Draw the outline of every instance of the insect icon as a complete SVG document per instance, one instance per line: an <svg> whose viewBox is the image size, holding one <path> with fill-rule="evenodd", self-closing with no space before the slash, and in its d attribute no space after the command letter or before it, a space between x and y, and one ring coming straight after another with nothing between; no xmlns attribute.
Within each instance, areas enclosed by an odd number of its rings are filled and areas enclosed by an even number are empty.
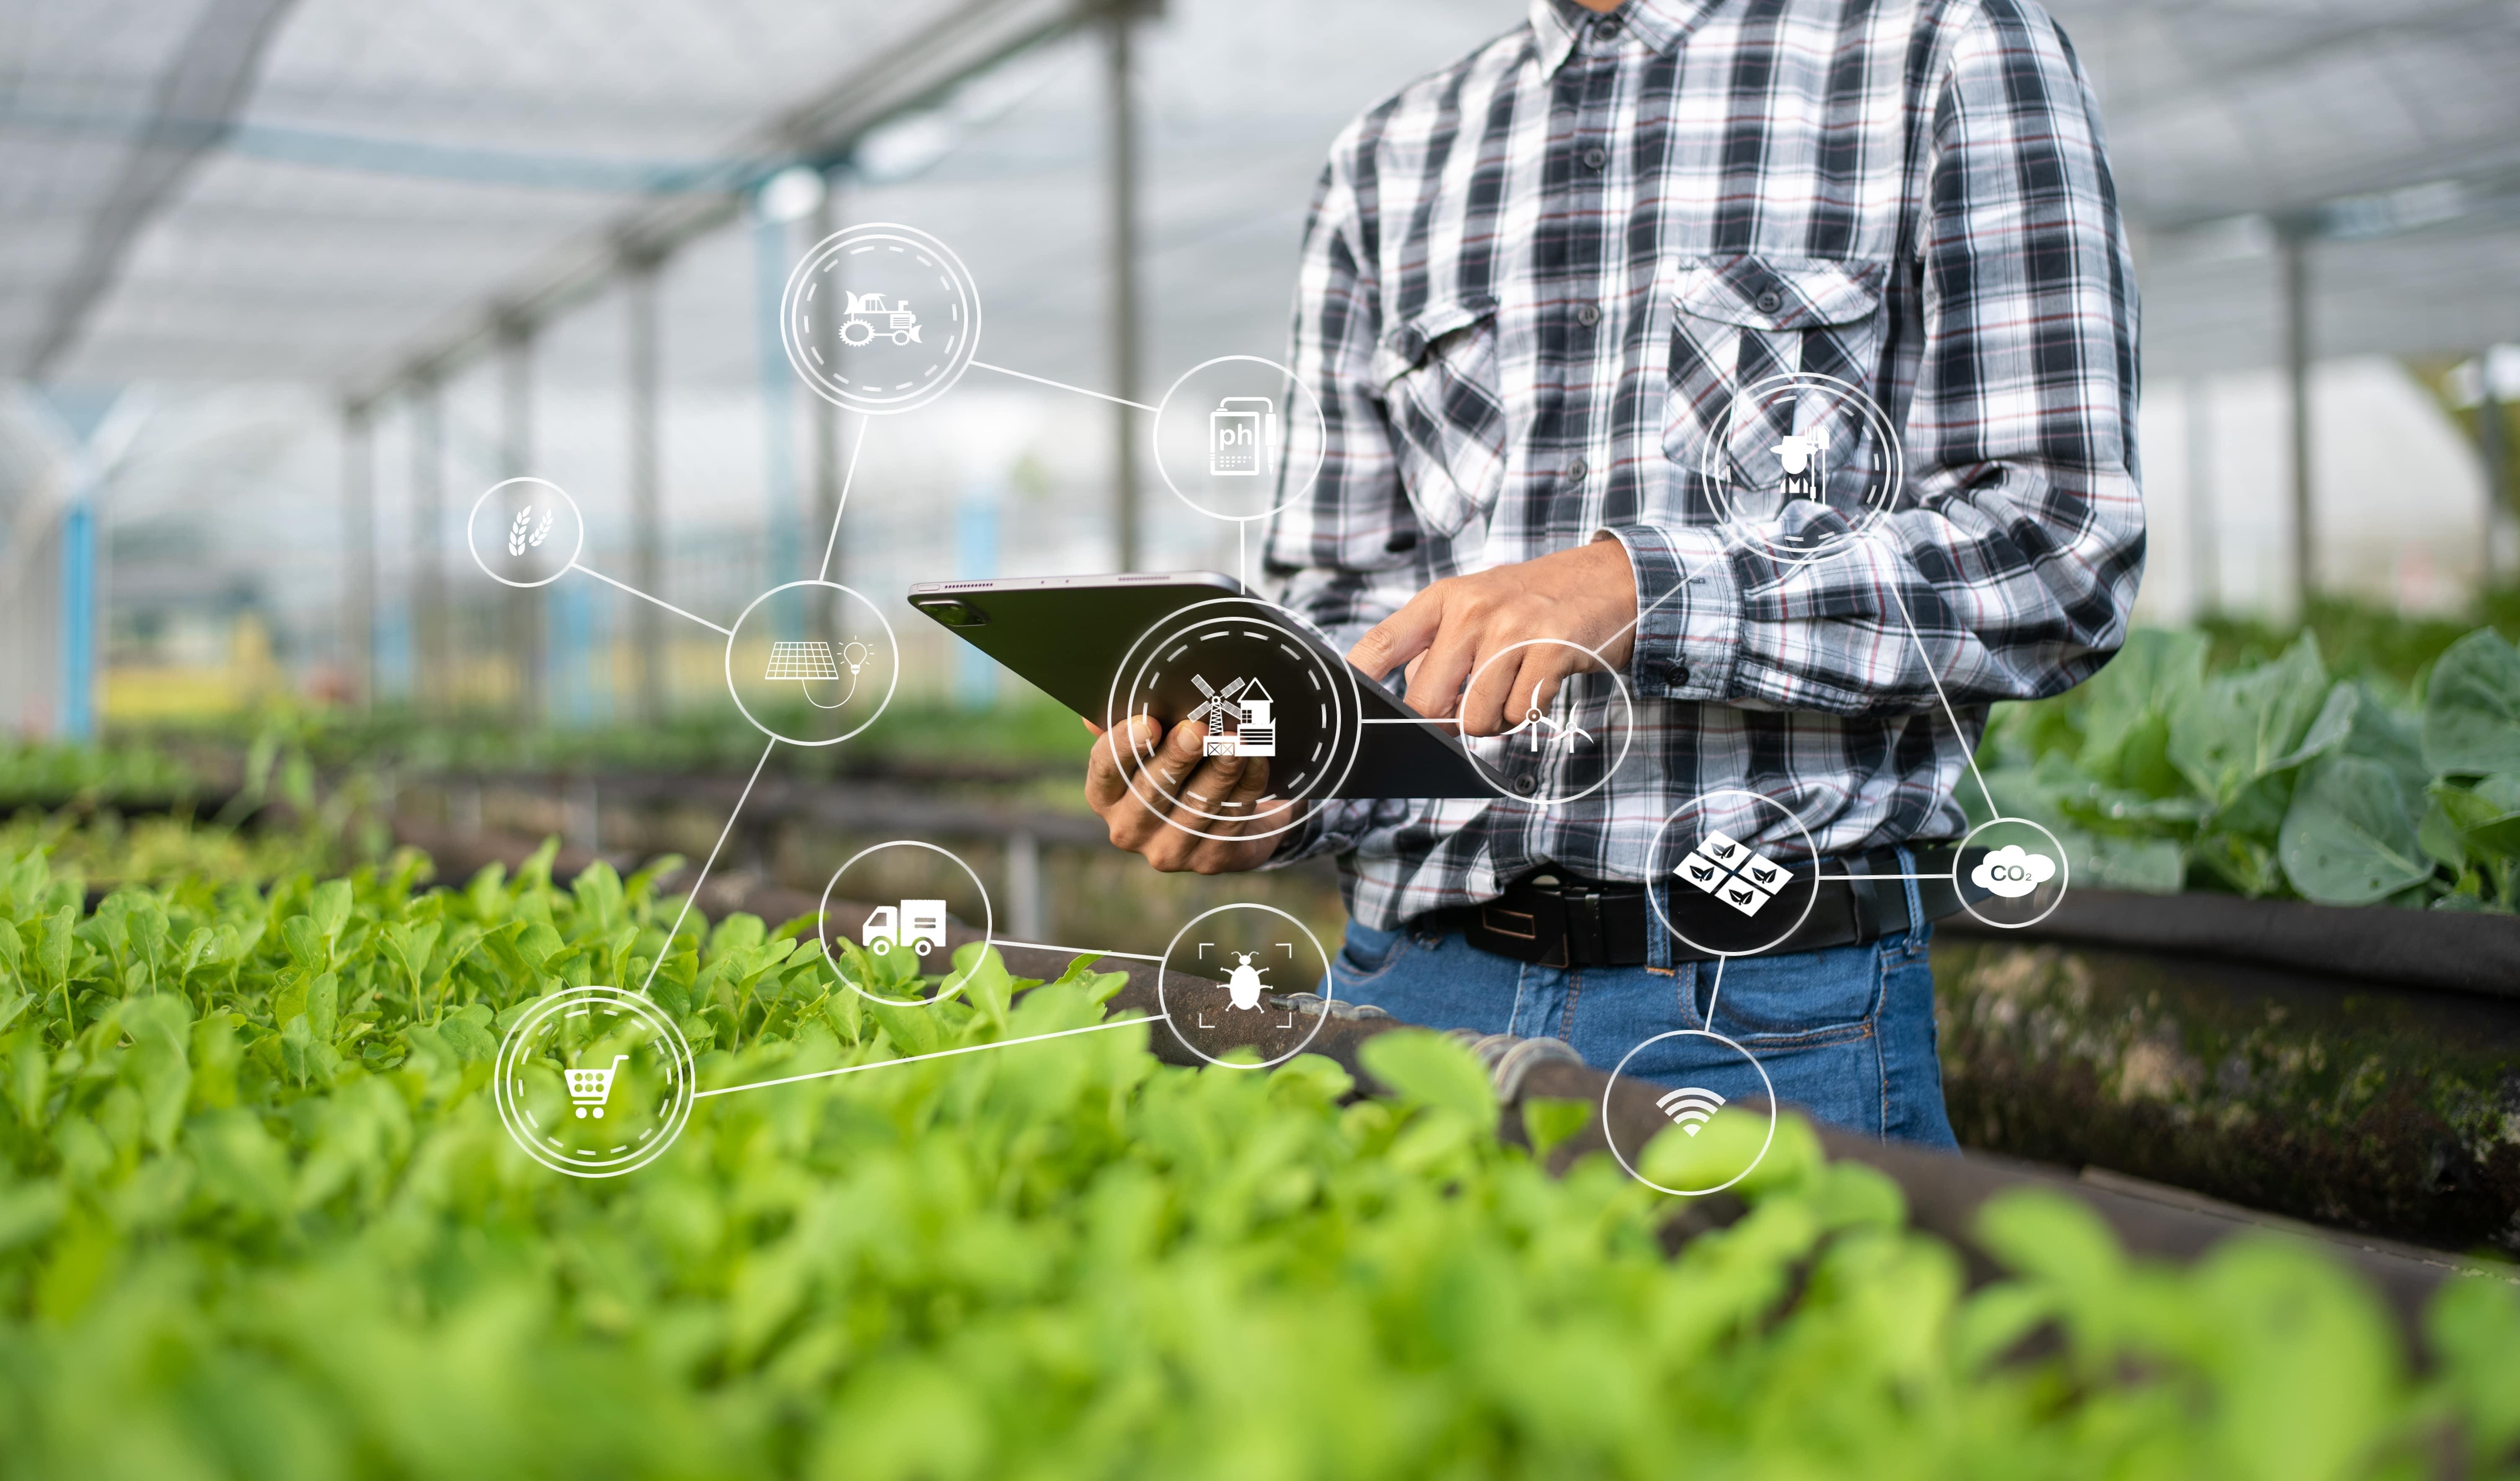
<svg viewBox="0 0 2520 1481"><path fill-rule="evenodd" d="M1227 984L1231 1000L1231 1007L1238 1010L1257 1010L1260 1006L1260 997L1267 988L1260 975L1270 969L1251 965L1258 953L1234 953L1239 964L1231 970Z"/></svg>

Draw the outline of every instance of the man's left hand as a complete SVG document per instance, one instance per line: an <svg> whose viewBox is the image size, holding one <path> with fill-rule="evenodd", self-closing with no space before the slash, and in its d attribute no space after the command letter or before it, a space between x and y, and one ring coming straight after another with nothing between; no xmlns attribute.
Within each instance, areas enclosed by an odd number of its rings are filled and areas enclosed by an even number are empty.
<svg viewBox="0 0 2520 1481"><path fill-rule="evenodd" d="M1600 667L1584 650L1598 651L1609 668L1624 669L1632 652L1638 610L1631 563L1621 542L1605 536L1583 546L1519 563L1437 581L1358 641L1349 660L1378 680L1403 663L1408 665L1407 703L1428 719L1459 715L1464 736L1491 736L1519 725L1532 709L1547 710L1565 676ZM1555 640L1507 651L1516 644L1536 639Z"/></svg>

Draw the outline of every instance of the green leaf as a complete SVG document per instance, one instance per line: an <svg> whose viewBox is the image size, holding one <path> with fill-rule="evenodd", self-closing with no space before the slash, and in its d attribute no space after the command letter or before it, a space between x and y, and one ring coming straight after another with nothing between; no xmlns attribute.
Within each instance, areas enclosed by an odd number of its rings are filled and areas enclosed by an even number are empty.
<svg viewBox="0 0 2520 1481"><path fill-rule="evenodd" d="M1400 1029L1374 1035L1361 1045L1358 1055L1365 1069L1406 1104L1438 1108L1485 1129L1494 1127L1498 1113L1491 1073L1467 1048L1447 1035L1420 1029Z"/></svg>
<svg viewBox="0 0 2520 1481"><path fill-rule="evenodd" d="M325 972L312 979L306 990L305 1009L309 1030L317 1042L329 1045L335 1041L338 1027L338 978L337 973Z"/></svg>
<svg viewBox="0 0 2520 1481"><path fill-rule="evenodd" d="M2422 744L2425 757L2435 771L2458 776L2520 771L2520 651L2492 629L2479 629L2450 647L2431 673L2422 725Z"/></svg>
<svg viewBox="0 0 2520 1481"><path fill-rule="evenodd" d="M1588 1100L1530 1096L1523 1099L1521 1108L1524 1132L1536 1155L1545 1159L1555 1147L1582 1131L1594 1116L1594 1103Z"/></svg>
<svg viewBox="0 0 2520 1481"><path fill-rule="evenodd" d="M2431 799L2441 810L2445 824L2458 832L2462 854L2509 858L2520 857L2520 772L2489 775L2469 787L2447 782L2436 783L2430 790Z"/></svg>
<svg viewBox="0 0 2520 1481"><path fill-rule="evenodd" d="M351 884L345 879L335 879L317 886L310 897L309 914L318 929L329 942L338 939L347 921L352 902Z"/></svg>
<svg viewBox="0 0 2520 1481"><path fill-rule="evenodd" d="M2180 790L2180 779L2167 754L2171 719L2202 684L2207 643L2202 634L2138 628L2110 661L2084 686L2086 734L2077 763L2093 778L2162 797Z"/></svg>
<svg viewBox="0 0 2520 1481"><path fill-rule="evenodd" d="M2256 780L2283 767L2297 764L2342 738L2350 723L2350 701L2334 698L2315 637L2305 633L2280 658L2257 668L2211 678L2172 715L2169 758L2204 797L2218 807L2227 806Z"/></svg>
<svg viewBox="0 0 2520 1481"><path fill-rule="evenodd" d="M2334 905L2366 905L2431 878L2434 867L2418 838L2415 817L2394 772L2383 763L2353 756L2331 756L2319 762L2285 816L2277 851L2287 878L2306 900Z"/></svg>

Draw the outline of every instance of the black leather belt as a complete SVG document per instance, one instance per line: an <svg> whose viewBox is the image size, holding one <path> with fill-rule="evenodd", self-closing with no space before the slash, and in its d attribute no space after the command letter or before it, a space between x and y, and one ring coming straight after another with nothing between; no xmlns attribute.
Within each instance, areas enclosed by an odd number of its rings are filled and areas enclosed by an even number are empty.
<svg viewBox="0 0 2520 1481"><path fill-rule="evenodd" d="M1732 955L1798 953L1868 942L1912 928L1907 878L1912 874L1928 921L1960 910L1957 848L1947 845L1910 845L1911 868L1893 848L1822 862L1817 872L1804 868L1782 889L1758 899L1756 913L1746 914L1718 895L1673 878L1666 886L1665 904L1672 934L1671 961L1701 962ZM1641 882L1584 880L1557 870L1515 880L1496 900L1425 913L1410 921L1411 931L1461 932L1470 945L1514 960L1551 966L1644 965L1652 933L1663 929Z"/></svg>

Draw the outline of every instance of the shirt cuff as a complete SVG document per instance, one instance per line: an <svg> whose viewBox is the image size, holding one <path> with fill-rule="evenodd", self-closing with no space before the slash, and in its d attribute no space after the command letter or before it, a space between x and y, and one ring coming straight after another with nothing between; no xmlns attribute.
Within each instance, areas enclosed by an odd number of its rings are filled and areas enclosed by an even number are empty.
<svg viewBox="0 0 2520 1481"><path fill-rule="evenodd" d="M1635 525L1598 531L1621 542L1632 563L1640 617L1628 675L1636 698L1721 701L1733 696L1742 631L1741 606L1727 555L1730 543L1723 530L1713 527Z"/></svg>

